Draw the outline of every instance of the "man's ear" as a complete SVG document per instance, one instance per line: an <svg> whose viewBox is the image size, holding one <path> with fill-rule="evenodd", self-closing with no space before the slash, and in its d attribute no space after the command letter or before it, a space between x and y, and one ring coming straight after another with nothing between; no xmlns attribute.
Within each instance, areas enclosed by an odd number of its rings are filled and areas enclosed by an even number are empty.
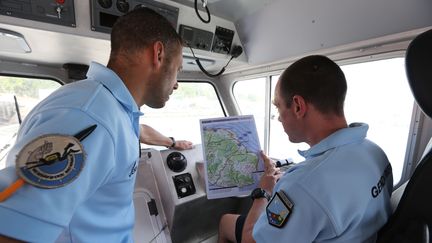
<svg viewBox="0 0 432 243"><path fill-rule="evenodd" d="M156 68L160 68L164 59L165 53L164 46L162 42L158 41L156 41L153 45L153 64Z"/></svg>
<svg viewBox="0 0 432 243"><path fill-rule="evenodd" d="M294 95L292 99L292 103L291 106L293 110L293 111L298 118L304 117L307 111L308 107L306 102L302 96L298 95Z"/></svg>

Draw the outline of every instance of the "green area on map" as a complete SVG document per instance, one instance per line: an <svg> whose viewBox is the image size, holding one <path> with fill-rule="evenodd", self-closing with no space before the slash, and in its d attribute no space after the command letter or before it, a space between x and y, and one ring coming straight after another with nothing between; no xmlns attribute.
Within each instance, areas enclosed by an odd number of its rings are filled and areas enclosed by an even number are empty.
<svg viewBox="0 0 432 243"><path fill-rule="evenodd" d="M253 184L254 179L251 173L257 171L259 159L256 154L247 150L239 141L235 133L227 129L206 129L204 132L204 139L206 151L208 182L211 187L240 187Z"/></svg>

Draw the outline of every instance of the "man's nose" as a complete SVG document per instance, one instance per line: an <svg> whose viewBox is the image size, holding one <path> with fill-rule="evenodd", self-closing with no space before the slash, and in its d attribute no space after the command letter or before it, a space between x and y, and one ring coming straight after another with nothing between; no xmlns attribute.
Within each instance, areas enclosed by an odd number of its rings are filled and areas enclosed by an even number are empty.
<svg viewBox="0 0 432 243"><path fill-rule="evenodd" d="M179 87L177 80L173 88L174 90L178 89L178 85Z"/></svg>

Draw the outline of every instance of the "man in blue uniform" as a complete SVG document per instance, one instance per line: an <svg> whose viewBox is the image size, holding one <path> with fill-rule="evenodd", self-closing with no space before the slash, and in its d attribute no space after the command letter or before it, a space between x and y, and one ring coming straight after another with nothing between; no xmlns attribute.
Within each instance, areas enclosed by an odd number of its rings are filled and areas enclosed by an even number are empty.
<svg viewBox="0 0 432 243"><path fill-rule="evenodd" d="M391 212L389 199L392 191L392 178L391 167L385 153L374 143L366 139L368 125L360 123L347 124L344 115L343 107L347 86L343 72L333 61L323 56L309 56L299 60L287 68L280 77L275 90L274 104L278 109L280 121L291 142L307 142L311 149L299 152L306 160L291 168L282 175L266 155L262 155L265 162L265 173L260 182L260 188L255 189L251 196L254 201L247 217L230 214L223 216L220 223L220 241L247 242L375 242L376 233L385 223Z"/></svg>
<svg viewBox="0 0 432 243"><path fill-rule="evenodd" d="M142 114L138 108L145 104L153 108L162 108L177 85L176 77L182 66L182 40L168 21L156 12L146 8L139 8L119 18L113 27L111 35L111 53L107 67L97 63L91 63L86 80L63 86L34 108L24 121L19 132L16 143L9 153L8 160L16 160L16 168L9 167L0 172L0 192L16 181L17 185L24 180L24 185L0 203L0 240L12 240L32 242L53 242L60 238L62 242L133 242L132 230L134 222L133 191L139 154L139 118Z"/></svg>

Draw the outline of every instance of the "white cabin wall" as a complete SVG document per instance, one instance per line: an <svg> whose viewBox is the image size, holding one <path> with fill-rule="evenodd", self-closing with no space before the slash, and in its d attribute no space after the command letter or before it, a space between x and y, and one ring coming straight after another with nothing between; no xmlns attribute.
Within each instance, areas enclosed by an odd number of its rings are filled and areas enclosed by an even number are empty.
<svg viewBox="0 0 432 243"><path fill-rule="evenodd" d="M0 28L18 32L24 36L31 48L33 52L24 54L20 53L0 52L0 60L2 60L60 66L66 63L90 64L91 60L104 64L108 62L110 50L110 35L105 33L97 32L91 30L91 16L90 1L78 0L74 1L76 25L75 28L8 16L0 15ZM159 0L159 2L175 7L179 8L177 32L180 24L187 25L215 33L216 26L220 26L235 31L233 39L233 45L241 45L238 33L233 22L216 16L212 16L211 24L205 24L200 21L196 15L194 8L168 0ZM222 54L195 49L194 52L198 57L213 60L214 64L207 66L207 70L213 72L218 71L226 64L230 57L229 55ZM247 64L246 55L243 54L231 62L234 64ZM190 70L199 70L196 65L187 65L185 62L184 69ZM185 47L182 52L186 56L192 56L191 51ZM204 12L200 13L204 16Z"/></svg>
<svg viewBox="0 0 432 243"><path fill-rule="evenodd" d="M432 1L424 0L377 0L329 0L325 1L311 0L296 1L292 0L280 0L273 2L263 9L243 18L236 22L236 26L248 57L249 65L261 64L314 51L383 36L425 27L432 26ZM338 6L337 10L331 6Z"/></svg>

